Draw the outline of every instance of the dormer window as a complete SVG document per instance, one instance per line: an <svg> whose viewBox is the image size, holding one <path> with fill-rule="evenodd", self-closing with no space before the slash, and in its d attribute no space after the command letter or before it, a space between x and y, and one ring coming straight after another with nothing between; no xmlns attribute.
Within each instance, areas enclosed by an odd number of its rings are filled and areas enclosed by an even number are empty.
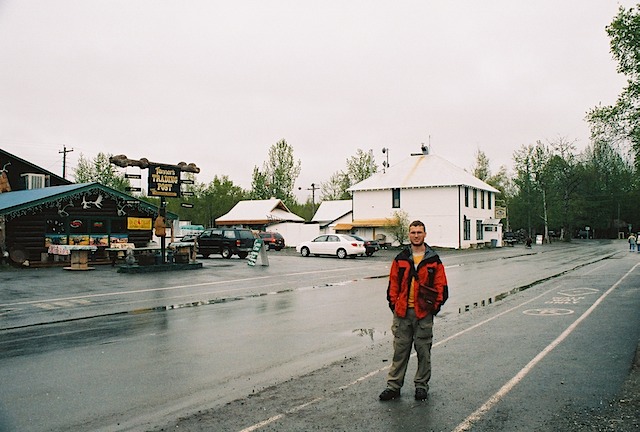
<svg viewBox="0 0 640 432"><path fill-rule="evenodd" d="M28 173L21 175L25 182L25 189L29 190L34 189L38 189L46 187L46 176L43 174Z"/></svg>

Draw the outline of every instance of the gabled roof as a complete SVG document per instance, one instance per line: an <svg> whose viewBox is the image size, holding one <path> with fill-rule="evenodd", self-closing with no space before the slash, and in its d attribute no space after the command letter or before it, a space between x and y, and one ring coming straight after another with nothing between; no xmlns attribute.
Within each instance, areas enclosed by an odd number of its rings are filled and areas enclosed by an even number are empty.
<svg viewBox="0 0 640 432"><path fill-rule="evenodd" d="M36 189L7 192L0 194L0 214L10 219L36 211L43 208L57 206L61 207L75 199L79 199L83 195L96 192L108 195L114 199L126 202L130 206L134 206L152 215L158 211L156 206L108 187L96 182L91 183L73 184L69 185L48 187ZM167 212L167 219L176 219L177 215Z"/></svg>
<svg viewBox="0 0 640 432"><path fill-rule="evenodd" d="M417 156L412 156L388 168L385 173L379 172L364 180L350 187L349 191L385 190L397 188L403 189L416 188L449 187L466 186L477 189L498 193L498 190L475 177L461 168L434 154L424 154Z"/></svg>
<svg viewBox="0 0 640 432"><path fill-rule="evenodd" d="M335 200L333 201L323 201L316 212L312 219L312 222L326 223L330 223L352 212L352 200Z"/></svg>
<svg viewBox="0 0 640 432"><path fill-rule="evenodd" d="M64 184L68 184L72 183L72 182L54 173L36 165L30 162L16 156L0 148L0 161L5 162L4 158L10 161L13 159L17 162L19 162L30 168L35 172L44 174L56 179L59 183ZM0 169L3 167L0 163Z"/></svg>
<svg viewBox="0 0 640 432"><path fill-rule="evenodd" d="M239 202L226 214L216 219L216 225L256 225L287 221L296 222L304 222L304 219L292 213L280 199L273 198L268 200L248 200Z"/></svg>

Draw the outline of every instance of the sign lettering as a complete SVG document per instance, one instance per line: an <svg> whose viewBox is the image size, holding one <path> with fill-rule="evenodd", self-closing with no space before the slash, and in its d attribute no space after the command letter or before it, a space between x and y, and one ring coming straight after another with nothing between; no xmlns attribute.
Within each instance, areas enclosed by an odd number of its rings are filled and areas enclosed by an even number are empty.
<svg viewBox="0 0 640 432"><path fill-rule="evenodd" d="M149 165L149 176L148 180L149 186L148 188L150 196L173 197L178 197L180 193L180 169L171 166Z"/></svg>

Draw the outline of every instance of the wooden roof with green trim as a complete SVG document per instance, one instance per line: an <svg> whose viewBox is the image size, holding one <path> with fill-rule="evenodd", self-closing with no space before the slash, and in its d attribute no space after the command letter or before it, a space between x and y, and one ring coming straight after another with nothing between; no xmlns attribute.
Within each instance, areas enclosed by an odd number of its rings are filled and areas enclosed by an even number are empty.
<svg viewBox="0 0 640 432"><path fill-rule="evenodd" d="M131 206L133 202L139 210L147 213L151 216L157 214L158 210L157 206L132 196L126 194L96 182L86 183L47 187L38 189L24 190L0 193L0 215L8 219L12 219L36 210L40 208L51 207L70 200L75 199L90 193L101 193L117 201L126 202ZM178 219L178 215L173 213L167 212L166 216L168 220Z"/></svg>

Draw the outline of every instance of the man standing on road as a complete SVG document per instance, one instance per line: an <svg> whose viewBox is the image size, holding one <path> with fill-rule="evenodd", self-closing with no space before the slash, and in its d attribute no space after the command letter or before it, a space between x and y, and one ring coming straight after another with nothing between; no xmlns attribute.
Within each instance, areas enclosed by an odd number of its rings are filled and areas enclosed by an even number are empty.
<svg viewBox="0 0 640 432"><path fill-rule="evenodd" d="M392 327L394 352L393 359L387 378L387 387L379 396L380 400L386 401L400 397L400 390L403 385L412 347L416 349L418 364L414 380L416 400L426 400L428 396L428 385L431 375L431 350L433 335L433 319L448 298L448 286L444 267L438 255L425 243L426 231L425 225L420 221L412 221L409 228L410 247L406 248L396 256L391 266L387 296L390 308L394 313Z"/></svg>

